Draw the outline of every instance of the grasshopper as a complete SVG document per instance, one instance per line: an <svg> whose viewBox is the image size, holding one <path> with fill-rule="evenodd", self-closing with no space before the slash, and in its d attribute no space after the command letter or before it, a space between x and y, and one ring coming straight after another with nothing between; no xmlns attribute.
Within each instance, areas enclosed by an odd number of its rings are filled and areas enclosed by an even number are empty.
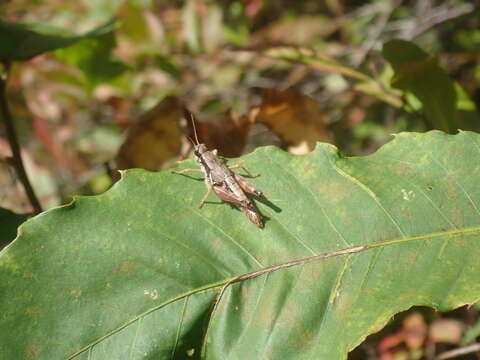
<svg viewBox="0 0 480 360"><path fill-rule="evenodd" d="M228 166L221 161L217 154L217 150L208 150L205 144L199 142L194 119L192 114L192 122L196 141L194 142L189 138L194 148L193 152L195 159L199 164L202 169L184 169L180 171L173 171L174 174L183 174L189 172L201 172L205 174L204 180L207 188L207 192L202 199L198 208L202 208L211 192L213 191L220 199L237 207L243 212L250 221L260 228L263 228L263 221L255 206L251 200L247 197L246 193L255 195L259 197L262 196L262 192L256 188L242 176L233 172L232 169L242 169L252 178L257 176L253 176L245 167L238 165Z"/></svg>

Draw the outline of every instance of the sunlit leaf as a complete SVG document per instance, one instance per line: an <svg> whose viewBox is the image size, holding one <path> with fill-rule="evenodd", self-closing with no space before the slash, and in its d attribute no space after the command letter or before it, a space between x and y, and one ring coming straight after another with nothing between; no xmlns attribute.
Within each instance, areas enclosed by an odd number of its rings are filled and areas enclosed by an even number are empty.
<svg viewBox="0 0 480 360"><path fill-rule="evenodd" d="M67 48L57 50L55 54L57 58L70 64L76 66L82 71L85 76L85 82L92 88L100 83L107 82L115 78L127 70L127 66L118 60L113 56L112 52L116 45L115 35L112 28L110 31L88 37Z"/></svg>
<svg viewBox="0 0 480 360"><path fill-rule="evenodd" d="M15 23L0 21L0 62L7 62L27 60L43 53L67 47L75 43L80 40L101 36L110 32L116 27L116 21L114 19L83 35L70 35L67 30L40 23Z"/></svg>
<svg viewBox="0 0 480 360"><path fill-rule="evenodd" d="M196 52L200 51L202 46L200 34L199 16L198 16L196 8L196 0L187 0L184 7L182 17L183 22L184 34L186 42L191 50Z"/></svg>
<svg viewBox="0 0 480 360"><path fill-rule="evenodd" d="M141 170L126 171L120 182L103 195L77 198L73 203L42 214L21 225L19 237L0 254L0 353L4 359L186 359L342 359L369 334L379 329L396 313L415 305L426 305L444 311L479 300L480 294L480 246L480 168L479 153L480 135L464 132L454 136L435 131L426 134L402 133L372 156L345 158L332 145L321 144L307 156L295 156L273 147L261 148L240 160L253 172L260 172L261 176L250 181L265 193L266 199L256 202L266 221L265 229L259 229L245 219L242 213L224 204L207 203L202 210L197 207L206 190L202 182L168 172L151 173ZM335 251L346 248L350 253L335 257ZM196 167L191 160L182 167Z"/></svg>
<svg viewBox="0 0 480 360"><path fill-rule="evenodd" d="M438 65L438 61L434 58L430 56L414 44L404 40L393 40L388 42L384 45L383 52L384 57L390 62L395 71L395 75L392 82L393 86L413 94L421 103L426 118L431 124L435 128L450 132L455 131L454 121L457 99L454 84L445 71Z"/></svg>

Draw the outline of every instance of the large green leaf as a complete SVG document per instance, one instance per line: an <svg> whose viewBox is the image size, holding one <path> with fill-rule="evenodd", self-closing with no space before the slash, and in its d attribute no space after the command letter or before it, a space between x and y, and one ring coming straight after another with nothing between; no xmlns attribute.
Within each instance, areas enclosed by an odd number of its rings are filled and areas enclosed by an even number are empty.
<svg viewBox="0 0 480 360"><path fill-rule="evenodd" d="M480 136L471 132L449 135L436 131L425 134L403 133L370 157L342 158L333 146L321 143L309 156L294 156L273 147L261 148L242 159L249 169L263 174L252 181L266 194L269 202L257 203L268 221L263 231L247 221L240 212L224 204L207 204L201 211L197 207L205 191L202 182L168 172L150 173L138 170L124 172L122 180L104 195L77 198L72 204L45 212L20 226L20 235L0 256L0 359L171 359L194 358L223 359L342 359L369 334L381 328L392 315L413 305L428 305L444 311L480 299L480 187ZM350 247L341 255L331 252ZM188 160L183 166L194 166Z"/></svg>
<svg viewBox="0 0 480 360"><path fill-rule="evenodd" d="M67 47L82 39L94 38L100 36L110 33L116 26L116 20L113 19L105 24L83 35L68 35L66 30L48 25L37 23L15 23L0 21L0 62L7 62L27 60L43 53L58 49Z"/></svg>
<svg viewBox="0 0 480 360"><path fill-rule="evenodd" d="M457 94L455 90L454 82L450 79L448 75L438 64L438 60L430 56L416 45L408 41L402 40L391 40L384 45L383 50L383 55L390 63L395 71L395 75L392 81L392 85L407 92L407 95L413 94L420 102L423 112L426 118L434 128L450 132L455 131L455 116L457 100Z"/></svg>
<svg viewBox="0 0 480 360"><path fill-rule="evenodd" d="M18 226L26 220L28 216L14 213L6 209L0 208L0 250L9 243L16 237L17 231Z"/></svg>

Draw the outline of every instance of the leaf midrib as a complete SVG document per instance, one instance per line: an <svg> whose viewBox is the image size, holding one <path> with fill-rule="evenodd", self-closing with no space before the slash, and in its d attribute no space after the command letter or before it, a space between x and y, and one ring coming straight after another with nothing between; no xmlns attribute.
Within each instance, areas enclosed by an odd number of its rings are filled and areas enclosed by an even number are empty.
<svg viewBox="0 0 480 360"><path fill-rule="evenodd" d="M136 316L129 321L80 349L66 359L72 359L90 348L122 330L133 323L149 314L166 306L176 301L192 295L220 288L224 288L235 283L251 279L280 270L309 263L317 260L361 252L372 249L412 242L417 241L425 241L447 237L454 237L473 233L480 232L480 226L459 229L422 235L389 240L371 244L355 246L320 254L302 258L261 268L254 271L242 274L229 279L220 281L197 288L191 290L170 299Z"/></svg>

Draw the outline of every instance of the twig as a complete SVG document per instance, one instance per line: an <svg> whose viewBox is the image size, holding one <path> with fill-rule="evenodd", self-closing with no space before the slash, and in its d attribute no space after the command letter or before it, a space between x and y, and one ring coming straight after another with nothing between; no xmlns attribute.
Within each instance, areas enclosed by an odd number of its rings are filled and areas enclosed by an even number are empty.
<svg viewBox="0 0 480 360"><path fill-rule="evenodd" d="M465 4L464 6L447 8L448 5L444 7L440 7L431 13L429 18L426 19L422 17L425 21L418 22L416 26L407 33L406 38L410 40L415 38L426 31L435 26L449 20L459 17L468 13L472 13L478 7L471 4Z"/></svg>
<svg viewBox="0 0 480 360"><path fill-rule="evenodd" d="M410 40L420 35L424 32L441 23L464 15L468 13L473 13L479 10L479 5L467 4L455 7L447 4L447 5L435 8L428 13L422 13L417 15L412 22L412 19L395 21L390 22L385 28L385 32L399 32L398 37L403 39Z"/></svg>
<svg viewBox="0 0 480 360"><path fill-rule="evenodd" d="M444 352L438 356L435 360L442 360L449 359L476 352L480 351L480 343L476 343L471 345L452 350Z"/></svg>
<svg viewBox="0 0 480 360"><path fill-rule="evenodd" d="M15 169L16 173L24 188L28 198L34 210L35 215L43 211L42 210L40 203L35 194L32 186L29 180L22 160L20 147L14 126L10 111L9 110L6 98L6 88L10 65L9 63L4 63L4 74L0 73L0 116L5 125L6 134L8 139L12 154L12 164Z"/></svg>
<svg viewBox="0 0 480 360"><path fill-rule="evenodd" d="M357 54L353 56L352 66L356 67L360 66L363 62L369 51L375 46L387 25L392 13L400 4L402 0L395 0L393 4L383 11L379 16L375 25L371 29L370 33L362 46Z"/></svg>

